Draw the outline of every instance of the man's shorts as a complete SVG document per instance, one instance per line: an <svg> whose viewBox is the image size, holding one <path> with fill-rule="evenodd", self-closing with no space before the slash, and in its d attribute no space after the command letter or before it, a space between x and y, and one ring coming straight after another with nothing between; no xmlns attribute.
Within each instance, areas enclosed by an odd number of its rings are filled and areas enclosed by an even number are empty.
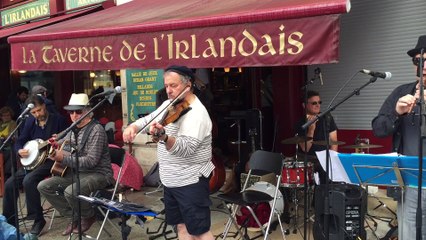
<svg viewBox="0 0 426 240"><path fill-rule="evenodd" d="M164 187L164 199L166 218L167 224L172 225L176 225L181 223L185 224L188 232L192 235L200 235L210 230L211 222L210 211L210 207L212 203L209 197L209 178L201 177L198 183L192 184L187 186L172 188Z"/></svg>

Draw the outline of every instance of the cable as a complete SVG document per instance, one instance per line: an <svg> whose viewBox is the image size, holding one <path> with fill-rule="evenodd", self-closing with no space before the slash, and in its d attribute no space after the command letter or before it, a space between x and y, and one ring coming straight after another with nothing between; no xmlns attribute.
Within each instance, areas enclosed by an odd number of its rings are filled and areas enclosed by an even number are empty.
<svg viewBox="0 0 426 240"><path fill-rule="evenodd" d="M359 72L358 70L357 72L350 77L342 86L338 91L334 97L332 99L327 107L327 109L330 108L336 98L340 93L346 86Z"/></svg>

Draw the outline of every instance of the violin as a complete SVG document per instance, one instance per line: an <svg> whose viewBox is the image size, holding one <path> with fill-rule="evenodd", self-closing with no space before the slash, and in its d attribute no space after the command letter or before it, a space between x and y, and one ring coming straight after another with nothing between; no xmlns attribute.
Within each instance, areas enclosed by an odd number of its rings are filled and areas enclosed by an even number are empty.
<svg viewBox="0 0 426 240"><path fill-rule="evenodd" d="M163 117L159 123L164 126L171 123L175 122L181 117L185 114L191 109L189 106L191 104L181 97L191 89L189 86L184 88L180 94L174 99L164 108L153 117L141 128L140 128L136 134L137 135L140 133L156 119L160 114L164 113ZM163 131L154 133L154 137L157 138L163 134L165 133L164 130ZM156 139L153 139L155 143L156 141L157 143Z"/></svg>
<svg viewBox="0 0 426 240"><path fill-rule="evenodd" d="M185 100L180 100L168 107L165 114L163 118L159 123L164 126L169 125L167 124L173 123L177 121L191 109L189 102Z"/></svg>
<svg viewBox="0 0 426 240"><path fill-rule="evenodd" d="M168 107L163 117L158 123L164 126L169 125L167 124L173 123L177 121L191 109L189 102L185 100L181 99L177 101L176 101ZM155 139L166 133L165 132L164 129L162 131L154 133L154 137L153 139L155 143L159 140Z"/></svg>
<svg viewBox="0 0 426 240"><path fill-rule="evenodd" d="M182 97L188 90L191 90L189 88L185 88L174 100L170 102L168 106L164 109L165 113L162 118L158 123L164 126L177 121L190 110L191 110L190 103ZM162 131L154 133L154 139L153 137L154 142L155 142L159 141L155 138L157 138L165 133L164 128Z"/></svg>

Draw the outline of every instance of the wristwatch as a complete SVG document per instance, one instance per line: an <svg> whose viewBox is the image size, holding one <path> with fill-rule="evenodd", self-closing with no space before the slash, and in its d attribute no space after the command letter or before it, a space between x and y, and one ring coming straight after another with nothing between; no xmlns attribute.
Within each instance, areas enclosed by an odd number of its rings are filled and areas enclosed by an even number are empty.
<svg viewBox="0 0 426 240"><path fill-rule="evenodd" d="M168 135L166 133L165 136L164 140L160 140L159 143L162 144L166 144L168 139Z"/></svg>

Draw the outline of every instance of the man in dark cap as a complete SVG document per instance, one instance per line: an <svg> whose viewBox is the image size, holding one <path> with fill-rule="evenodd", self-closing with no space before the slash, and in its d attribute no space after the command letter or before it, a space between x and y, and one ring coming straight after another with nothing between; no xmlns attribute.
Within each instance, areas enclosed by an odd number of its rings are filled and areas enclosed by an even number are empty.
<svg viewBox="0 0 426 240"><path fill-rule="evenodd" d="M426 83L426 68L424 64L421 70L419 64L420 60L426 58L426 53L422 57L420 52L426 50L426 34L418 38L417 46L406 53L412 58L414 74L416 77L416 81L398 86L386 99L381 108L378 115L372 120L372 126L374 134L378 137L382 137L393 136L393 147L392 151L401 154L411 156L419 156L419 137L417 137L420 129L419 122L419 107L416 103L420 95L419 84L420 76L422 76L424 84ZM417 187L407 187L402 197L404 204L398 204L399 234L399 239L416 239L416 227ZM422 229L422 239L426 239L426 190L422 190L422 220L423 224ZM426 156L426 144L423 140L423 157Z"/></svg>
<svg viewBox="0 0 426 240"><path fill-rule="evenodd" d="M172 66L164 70L164 84L168 98L157 110L129 125L123 132L123 141L132 142L139 131L151 134L154 141L161 144L157 145L160 179L164 187L164 199L166 214L166 220L169 225L177 225L179 239L214 239L210 229L211 222L210 217L209 178L215 167L212 161L212 122L206 109L193 91L194 74L190 69L184 66ZM167 111L160 112L169 106L169 103L176 99L189 105L184 113L177 120L166 125L162 120Z"/></svg>
<svg viewBox="0 0 426 240"><path fill-rule="evenodd" d="M38 85L34 85L36 86L33 86L31 93L35 95L38 95L39 94L45 97L47 97L47 90L44 86Z"/></svg>
<svg viewBox="0 0 426 240"><path fill-rule="evenodd" d="M32 87L31 94L34 95L38 95L42 97L44 101L49 112L52 112L56 114L59 114L59 112L56 107L52 100L51 101L48 97L48 89L41 85L36 85Z"/></svg>

